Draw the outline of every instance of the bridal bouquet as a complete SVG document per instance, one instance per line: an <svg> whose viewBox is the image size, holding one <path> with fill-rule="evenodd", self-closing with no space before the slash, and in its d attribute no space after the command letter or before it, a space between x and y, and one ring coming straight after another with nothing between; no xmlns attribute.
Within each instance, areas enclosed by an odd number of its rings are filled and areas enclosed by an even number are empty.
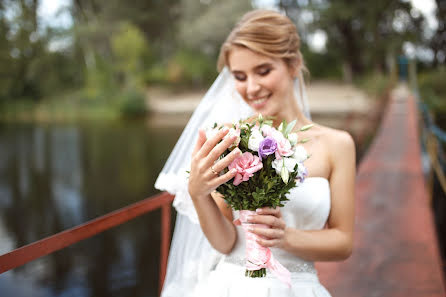
<svg viewBox="0 0 446 297"><path fill-rule="evenodd" d="M255 121L241 121L233 125L228 134L238 136L235 142L222 154L221 159L237 147L241 150L242 155L237 158L225 169L223 173L235 168L237 172L235 177L226 183L222 184L216 190L223 195L226 202L235 210L240 210L240 219L246 235L246 277L262 277L266 275L266 268L268 268L281 279L286 279L290 272L273 258L270 249L260 246L256 241L257 235L248 231L249 225L246 220L249 215L256 215L255 209L266 207L282 207L287 200L286 194L304 180L308 174L303 162L309 157L303 146L298 144L308 141L304 139L299 141L297 133L292 132L296 121L290 123L282 122L278 128L272 127L272 121L259 116ZM206 131L208 138L224 126L215 125ZM298 130L303 131L310 129L312 125L307 125Z"/></svg>

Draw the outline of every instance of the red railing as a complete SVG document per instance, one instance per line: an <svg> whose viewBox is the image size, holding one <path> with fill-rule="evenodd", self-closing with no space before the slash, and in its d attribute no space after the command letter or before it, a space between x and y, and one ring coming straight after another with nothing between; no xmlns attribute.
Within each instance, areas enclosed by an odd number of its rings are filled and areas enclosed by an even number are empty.
<svg viewBox="0 0 446 297"><path fill-rule="evenodd" d="M160 194L150 197L80 225L19 248L0 256L0 274L25 264L36 259L59 250L126 222L139 216L160 208L161 208L161 248L159 277L159 290L161 290L166 272L167 261L169 249L171 222L171 204L174 197L165 192Z"/></svg>

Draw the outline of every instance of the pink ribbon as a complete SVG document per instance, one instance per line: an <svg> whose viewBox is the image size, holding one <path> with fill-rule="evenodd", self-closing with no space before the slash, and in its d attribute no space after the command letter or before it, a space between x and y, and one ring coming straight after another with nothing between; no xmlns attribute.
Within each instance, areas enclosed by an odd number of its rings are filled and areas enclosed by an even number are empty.
<svg viewBox="0 0 446 297"><path fill-rule="evenodd" d="M257 215L256 211L244 210L240 210L240 219L243 228L245 232L246 244L246 270L258 270L262 268L268 268L278 279L284 283L289 287L291 286L291 273L281 264L274 258L270 249L262 246L256 241L260 236L249 231L249 228L253 226L258 227L265 228L269 228L269 226L262 224L253 224L247 223L247 217L250 216Z"/></svg>

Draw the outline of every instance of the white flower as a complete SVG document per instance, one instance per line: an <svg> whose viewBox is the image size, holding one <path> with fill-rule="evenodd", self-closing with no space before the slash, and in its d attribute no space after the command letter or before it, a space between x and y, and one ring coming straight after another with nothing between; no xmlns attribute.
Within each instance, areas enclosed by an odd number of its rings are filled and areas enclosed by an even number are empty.
<svg viewBox="0 0 446 297"><path fill-rule="evenodd" d="M258 151L259 150L259 146L262 140L263 142L264 138L262 134L257 127L254 127L251 132L251 134L248 141L248 148L254 151Z"/></svg>
<svg viewBox="0 0 446 297"><path fill-rule="evenodd" d="M283 182L287 184L289 179L289 172L285 166L283 166L281 170L281 175Z"/></svg>
<svg viewBox="0 0 446 297"><path fill-rule="evenodd" d="M308 154L306 150L302 145L299 145L295 147L294 155L293 153L292 158L296 160L297 162L301 163L308 159Z"/></svg>
<svg viewBox="0 0 446 297"><path fill-rule="evenodd" d="M298 141L298 137L297 133L289 133L288 135L288 139L290 142L293 147Z"/></svg>
<svg viewBox="0 0 446 297"><path fill-rule="evenodd" d="M234 142L233 142L229 148L231 150L237 147L238 147L239 144L241 139L240 134L240 129L238 129L230 128L228 133L224 138L235 136L237 136L237 137Z"/></svg>
<svg viewBox="0 0 446 297"><path fill-rule="evenodd" d="M272 167L275 169L277 174L281 174L283 165L284 165L288 172L294 172L294 168L296 164L298 164L297 160L293 158L288 158L286 157L279 160L280 159L275 159L272 163Z"/></svg>

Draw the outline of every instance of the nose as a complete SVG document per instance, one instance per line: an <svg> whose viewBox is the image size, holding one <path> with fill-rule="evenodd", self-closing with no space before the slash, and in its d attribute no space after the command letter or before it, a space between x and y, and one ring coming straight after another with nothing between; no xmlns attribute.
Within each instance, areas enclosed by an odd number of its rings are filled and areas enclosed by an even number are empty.
<svg viewBox="0 0 446 297"><path fill-rule="evenodd" d="M252 98L256 96L258 92L261 88L260 84L257 82L255 78L249 77L247 79L247 92L248 98Z"/></svg>

